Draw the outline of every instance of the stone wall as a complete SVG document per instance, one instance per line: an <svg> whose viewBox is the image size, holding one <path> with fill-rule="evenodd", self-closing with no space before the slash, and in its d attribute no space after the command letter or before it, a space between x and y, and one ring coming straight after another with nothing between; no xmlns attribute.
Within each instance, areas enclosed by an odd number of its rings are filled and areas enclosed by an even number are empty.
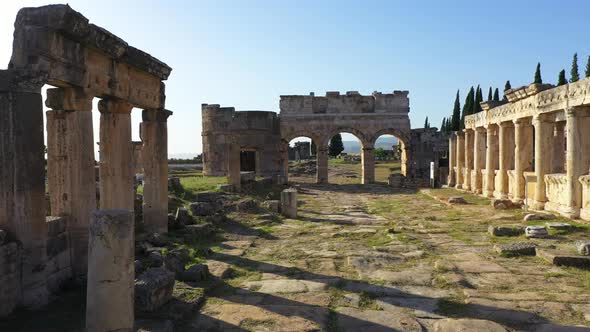
<svg viewBox="0 0 590 332"><path fill-rule="evenodd" d="M202 113L203 171L204 176L223 176L228 175L229 157L229 150L232 145L239 151L256 151L256 175L261 176L270 176L279 174L281 169L280 158L280 145L281 139L279 121L276 113L260 111L242 111L236 112L234 107L221 107L217 105L202 104Z"/></svg>
<svg viewBox="0 0 590 332"><path fill-rule="evenodd" d="M442 167L447 169L443 172L448 172L448 144L449 134L440 132L437 128L422 128L418 129L413 129L411 132L410 148L412 152L412 167L416 178L425 179L429 179L430 175L430 163L435 161L435 166L437 169ZM438 174L437 178L441 177Z"/></svg>

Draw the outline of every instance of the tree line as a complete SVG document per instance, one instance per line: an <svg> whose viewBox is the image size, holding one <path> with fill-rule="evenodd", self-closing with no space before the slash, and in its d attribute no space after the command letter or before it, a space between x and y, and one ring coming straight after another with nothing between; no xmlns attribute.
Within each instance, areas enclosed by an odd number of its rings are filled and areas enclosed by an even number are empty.
<svg viewBox="0 0 590 332"><path fill-rule="evenodd" d="M476 88L472 86L469 91L461 109L459 89L457 91L451 116L442 118L441 131L445 132L457 131L464 128L464 122L465 116L477 113L482 111L481 103L483 100L482 90L478 84ZM570 73L569 83L577 82L580 78L578 67L578 58L576 52L573 57ZM500 101L499 89L490 87L488 91L487 101ZM541 74L541 64L537 63L534 76L533 83L542 84L543 82ZM559 72L556 86L560 86L568 83L564 68ZM590 77L590 56L588 56L585 71L585 78ZM506 101L506 91L512 88L509 80L505 82L504 91L504 95L502 100ZM425 123L425 129L430 127L427 116Z"/></svg>

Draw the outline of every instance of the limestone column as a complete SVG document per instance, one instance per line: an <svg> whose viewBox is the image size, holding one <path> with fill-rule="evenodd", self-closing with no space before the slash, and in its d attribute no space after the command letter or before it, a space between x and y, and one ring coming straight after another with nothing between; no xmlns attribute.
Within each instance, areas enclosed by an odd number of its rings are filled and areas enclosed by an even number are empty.
<svg viewBox="0 0 590 332"><path fill-rule="evenodd" d="M473 171L475 175L473 176L472 191L477 194L483 194L483 190L482 171L486 166L486 130L480 127L475 129L474 142L474 162Z"/></svg>
<svg viewBox="0 0 590 332"><path fill-rule="evenodd" d="M471 190L471 170L473 166L473 157L474 151L473 147L474 141L474 134L473 130L467 129L464 131L465 135L465 146L464 153L465 157L464 166L465 171L464 175L463 188L465 190Z"/></svg>
<svg viewBox="0 0 590 332"><path fill-rule="evenodd" d="M464 172L463 172L465 156L465 141L463 132L456 132L456 162L457 166L456 177L456 182L455 186L457 189L461 189L463 184L463 176Z"/></svg>
<svg viewBox="0 0 590 332"><path fill-rule="evenodd" d="M241 171L240 150L241 152L240 146L236 143L232 141L227 145L228 151L227 173L228 179L228 183L232 186L235 191L241 191Z"/></svg>
<svg viewBox="0 0 590 332"><path fill-rule="evenodd" d="M486 164L486 187L484 190L484 195L487 197L493 197L495 186L495 170L497 170L499 165L498 128L498 125L488 125L487 132Z"/></svg>
<svg viewBox="0 0 590 332"><path fill-rule="evenodd" d="M571 108L566 110L566 127L567 137L566 142L567 146L566 151L566 176L567 186L566 191L568 206L568 211L565 211L568 216L574 218L579 216L579 212L582 205L582 188L581 184L578 180L581 175L588 174L590 163L590 141L587 137L590 126L590 107L581 107L579 108Z"/></svg>
<svg viewBox="0 0 590 332"><path fill-rule="evenodd" d="M155 109L142 111L142 122L140 125L140 136L143 144L141 154L141 163L144 170L143 205L143 216L145 229L150 232L165 233L168 231L168 153L167 126L167 118L173 113L164 109Z"/></svg>
<svg viewBox="0 0 590 332"><path fill-rule="evenodd" d="M99 102L99 111L101 112L100 123L100 141L99 145L100 155L100 209L117 209L134 210L134 195L133 184L134 178L132 166L131 117L131 111L133 107L130 103L118 100L104 99Z"/></svg>
<svg viewBox="0 0 590 332"><path fill-rule="evenodd" d="M133 331L134 313L134 212L126 210L99 210L94 212L92 221L90 225L90 233L88 257L88 270L86 308L86 332L120 331Z"/></svg>
<svg viewBox="0 0 590 332"><path fill-rule="evenodd" d="M361 167L362 169L362 184L367 184L375 182L375 163L374 150L373 146L363 146L362 151L362 157L361 155L362 163Z"/></svg>
<svg viewBox="0 0 590 332"><path fill-rule="evenodd" d="M78 88L56 88L47 90L46 106L53 110L47 112L47 149L48 161L47 165L48 183L52 215L66 217L71 250L71 259L74 276L86 275L87 271L88 239L88 229L92 213L96 208L96 190L94 145L92 111L92 95Z"/></svg>
<svg viewBox="0 0 590 332"><path fill-rule="evenodd" d="M502 199L508 198L509 185L508 172L506 172L514 166L514 128L512 122L502 122L499 127L499 171L498 173L500 188L495 188L496 193L498 193Z"/></svg>
<svg viewBox="0 0 590 332"><path fill-rule="evenodd" d="M44 136L41 88L46 81L46 75L30 71L10 70L0 70L0 228L6 231L22 245L22 264L17 266L23 287L14 290L22 300L22 305L45 305L48 295L44 267L46 252L47 228L46 224Z"/></svg>
<svg viewBox="0 0 590 332"><path fill-rule="evenodd" d="M562 173L566 172L565 167L566 141L565 143L566 136L564 130L566 124L564 120L559 122L555 122L554 127L553 134L552 149L553 147L551 160L552 164L550 172L553 173Z"/></svg>
<svg viewBox="0 0 590 332"><path fill-rule="evenodd" d="M455 133L451 133L450 137L449 138L449 157L448 155L449 164L448 187L454 187L456 183L456 178L455 171L457 154L456 153L456 140Z"/></svg>
<svg viewBox="0 0 590 332"><path fill-rule="evenodd" d="M289 218L297 218L298 207L297 204L297 189L286 189L281 192L281 214Z"/></svg>
<svg viewBox="0 0 590 332"><path fill-rule="evenodd" d="M551 166L552 145L553 135L553 123L543 116L542 115L538 115L533 118L533 123L535 130L535 149L534 153L535 157L535 170L536 180L534 201L530 208L537 210L542 210L547 200L546 193L546 189L544 176L550 172Z"/></svg>
<svg viewBox="0 0 590 332"><path fill-rule="evenodd" d="M323 183L328 183L328 150L327 146L318 146L316 151L317 165L317 174L316 181L318 184Z"/></svg>
<svg viewBox="0 0 590 332"><path fill-rule="evenodd" d="M533 150L533 128L530 122L530 118L522 118L513 121L515 134L514 167L515 173L515 190L513 200L516 202L520 202L524 200L525 196L525 183L524 172L532 170Z"/></svg>

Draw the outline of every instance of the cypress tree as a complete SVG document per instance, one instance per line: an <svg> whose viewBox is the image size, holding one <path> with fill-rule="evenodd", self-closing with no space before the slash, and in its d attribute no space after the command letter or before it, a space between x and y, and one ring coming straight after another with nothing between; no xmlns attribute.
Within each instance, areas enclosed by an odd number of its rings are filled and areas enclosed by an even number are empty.
<svg viewBox="0 0 590 332"><path fill-rule="evenodd" d="M534 77L534 83L542 84L542 79L541 74L540 63L538 63L536 69Z"/></svg>
<svg viewBox="0 0 590 332"><path fill-rule="evenodd" d="M492 87L489 87L488 96L488 97L487 101L491 101L493 97L492 92Z"/></svg>
<svg viewBox="0 0 590 332"><path fill-rule="evenodd" d="M500 102L498 101L500 101L499 96L499 91L497 87L494 91L493 100L494 101Z"/></svg>
<svg viewBox="0 0 590 332"><path fill-rule="evenodd" d="M567 80L565 76L565 70L561 70L559 73L558 79L557 86L559 86L567 84Z"/></svg>
<svg viewBox="0 0 590 332"><path fill-rule="evenodd" d="M507 80L505 84L504 90L504 94L503 99L505 101L507 101L507 98L505 92L510 89L511 89L511 85L509 80Z"/></svg>
<svg viewBox="0 0 590 332"><path fill-rule="evenodd" d="M453 131L459 130L461 125L460 126L461 120L461 114L459 96L459 89L456 94L452 116L450 129Z"/></svg>
<svg viewBox="0 0 590 332"><path fill-rule="evenodd" d="M462 127L464 123L465 116L472 114L472 104L473 96L474 92L473 87L471 87L465 99L465 100L462 111L460 121L460 127Z"/></svg>
<svg viewBox="0 0 590 332"><path fill-rule="evenodd" d="M443 132L445 131L446 120L445 116L444 118L443 116L440 128L440 131Z"/></svg>
<svg viewBox="0 0 590 332"><path fill-rule="evenodd" d="M328 154L333 157L337 156L344 150L344 146L342 140L341 134L335 134L330 141L328 148Z"/></svg>
<svg viewBox="0 0 590 332"><path fill-rule="evenodd" d="M588 56L588 58L585 71L585 76L586 78L590 77L590 56Z"/></svg>
<svg viewBox="0 0 590 332"><path fill-rule="evenodd" d="M570 82L577 82L579 79L578 65L577 60L578 60L577 55L577 53L575 53L573 57L572 64L572 66L570 74L571 75Z"/></svg>
<svg viewBox="0 0 590 332"><path fill-rule="evenodd" d="M483 110L480 103L481 102L483 101L482 91L478 84L475 95L474 106L474 114L477 113L481 112Z"/></svg>
<svg viewBox="0 0 590 332"><path fill-rule="evenodd" d="M427 129L425 128L430 128L428 118L428 116L426 116L424 124L424 128Z"/></svg>

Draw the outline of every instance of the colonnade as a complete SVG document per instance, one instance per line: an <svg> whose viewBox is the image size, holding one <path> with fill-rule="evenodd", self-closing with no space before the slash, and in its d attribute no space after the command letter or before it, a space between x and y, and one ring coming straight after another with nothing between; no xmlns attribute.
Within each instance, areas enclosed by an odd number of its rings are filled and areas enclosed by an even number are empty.
<svg viewBox="0 0 590 332"><path fill-rule="evenodd" d="M590 127L590 106L577 106L552 112L540 113L510 120L476 125L455 133L449 139L450 170L448 182L449 186L470 191L491 198L506 199L527 204L530 209L554 211L570 218L590 216L587 212L583 199L584 183L590 168L590 135L584 134Z"/></svg>

